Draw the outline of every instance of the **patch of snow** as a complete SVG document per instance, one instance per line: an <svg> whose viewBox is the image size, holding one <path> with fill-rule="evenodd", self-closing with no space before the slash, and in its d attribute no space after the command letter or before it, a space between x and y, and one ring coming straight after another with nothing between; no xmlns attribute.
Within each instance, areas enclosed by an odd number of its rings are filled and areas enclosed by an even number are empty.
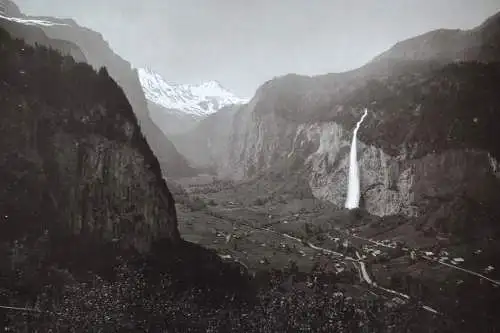
<svg viewBox="0 0 500 333"><path fill-rule="evenodd" d="M45 20L29 19L19 18L15 17L11 17L0 14L0 18L3 19L13 22L19 23L27 25L31 25L52 26L68 26L68 24L58 23L53 22Z"/></svg>

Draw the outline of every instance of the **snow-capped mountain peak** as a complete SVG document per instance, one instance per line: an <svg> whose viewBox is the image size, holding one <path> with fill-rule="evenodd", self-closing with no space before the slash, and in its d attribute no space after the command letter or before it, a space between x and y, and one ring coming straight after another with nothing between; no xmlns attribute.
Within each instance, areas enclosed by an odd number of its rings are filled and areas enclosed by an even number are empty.
<svg viewBox="0 0 500 333"><path fill-rule="evenodd" d="M214 80L208 81L198 85L186 84L179 84L167 83L159 74L148 68L139 68L138 72L141 85L147 99L152 102L168 109L175 109L199 117L205 116L216 112L221 108L227 105L236 104L243 104L249 101L238 97L226 89L218 82Z"/></svg>

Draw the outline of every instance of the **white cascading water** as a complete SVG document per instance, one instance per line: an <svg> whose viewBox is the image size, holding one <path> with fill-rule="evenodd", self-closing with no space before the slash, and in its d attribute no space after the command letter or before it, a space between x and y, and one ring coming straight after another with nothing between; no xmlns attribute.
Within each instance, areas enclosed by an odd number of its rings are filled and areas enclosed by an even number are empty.
<svg viewBox="0 0 500 333"><path fill-rule="evenodd" d="M366 108L363 115L357 124L353 132L353 136L351 145L350 156L349 176L348 183L348 187L347 198L345 204L345 208L350 209L354 209L359 207L360 195L360 188L359 167L357 161L357 148L356 143L357 133L362 122L366 116L368 111Z"/></svg>

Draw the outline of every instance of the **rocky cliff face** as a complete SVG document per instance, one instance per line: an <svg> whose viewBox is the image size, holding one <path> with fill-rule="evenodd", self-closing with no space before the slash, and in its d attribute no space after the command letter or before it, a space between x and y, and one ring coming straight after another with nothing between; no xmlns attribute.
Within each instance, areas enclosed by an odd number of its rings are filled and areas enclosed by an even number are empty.
<svg viewBox="0 0 500 333"><path fill-rule="evenodd" d="M28 17L32 19L46 20L55 24L49 25L41 25L37 27L37 34L34 35L32 27L26 27L21 24L9 22L9 26L1 24L16 37L26 39L31 43L35 42L43 45L50 46L66 54L76 55L76 51L67 51L67 44L78 47L81 52L75 59L79 61L85 61L96 69L105 66L110 74L123 89L137 117L148 142L159 160L165 175L169 177L186 176L193 174L194 170L189 166L185 158L180 154L172 143L149 117L147 103L139 81L137 70L132 68L130 64L112 51L109 45L104 39L102 35L89 29L77 25L75 21L70 19L59 19L48 17Z"/></svg>
<svg viewBox="0 0 500 333"><path fill-rule="evenodd" d="M497 161L500 156L500 148L495 137L499 130L496 111L500 105L496 92L499 88L500 68L494 57L492 39L498 20L491 19L480 27L469 32L444 32L452 47L442 47L451 54L441 58L442 51L408 54L427 39L428 35L400 44L364 67L352 72L314 77L287 76L268 82L261 87L250 103L222 121L205 119L185 140L190 143L178 148L193 160L199 146L208 151L208 156L198 157L197 164L212 163L220 176L238 179L247 179L279 163L283 172L295 172L306 178L315 196L343 206L347 190L348 157L354 124L361 116L361 108L368 107L370 113L358 132L358 154L361 176L362 206L371 213L379 216L401 214L411 217L425 217L435 222L444 217L443 202L455 205L460 201L482 206L484 211L492 209L499 198L499 180L497 176ZM202 140L221 143L212 147L199 144ZM460 53L467 62L454 62ZM475 36L464 42L462 35ZM465 52L472 49L479 51L473 54ZM434 32L437 37L443 32Z"/></svg>
<svg viewBox="0 0 500 333"><path fill-rule="evenodd" d="M70 57L63 57L56 52L43 47L29 47L21 40L12 40L5 30L0 29L0 101L2 121L0 125L1 140L0 145L0 203L2 239L35 239L44 233L57 239L79 235L75 242L82 242L91 247L94 242L113 242L123 247L143 251L148 250L153 240L164 239L176 245L180 240L177 225L174 201L162 177L159 164L140 131L136 117L122 90L103 68L97 73L87 64L77 63Z"/></svg>

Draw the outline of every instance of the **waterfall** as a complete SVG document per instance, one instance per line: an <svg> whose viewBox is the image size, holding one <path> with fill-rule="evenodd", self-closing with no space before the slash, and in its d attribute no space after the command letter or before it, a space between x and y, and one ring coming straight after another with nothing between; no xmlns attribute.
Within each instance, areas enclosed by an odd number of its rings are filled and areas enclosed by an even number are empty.
<svg viewBox="0 0 500 333"><path fill-rule="evenodd" d="M357 124L353 132L353 136L351 145L350 156L349 174L348 183L348 187L347 198L345 204L345 208L350 209L358 208L360 199L360 188L359 167L357 161L357 150L356 141L357 133L362 122L366 116L368 112L366 108L363 115Z"/></svg>

